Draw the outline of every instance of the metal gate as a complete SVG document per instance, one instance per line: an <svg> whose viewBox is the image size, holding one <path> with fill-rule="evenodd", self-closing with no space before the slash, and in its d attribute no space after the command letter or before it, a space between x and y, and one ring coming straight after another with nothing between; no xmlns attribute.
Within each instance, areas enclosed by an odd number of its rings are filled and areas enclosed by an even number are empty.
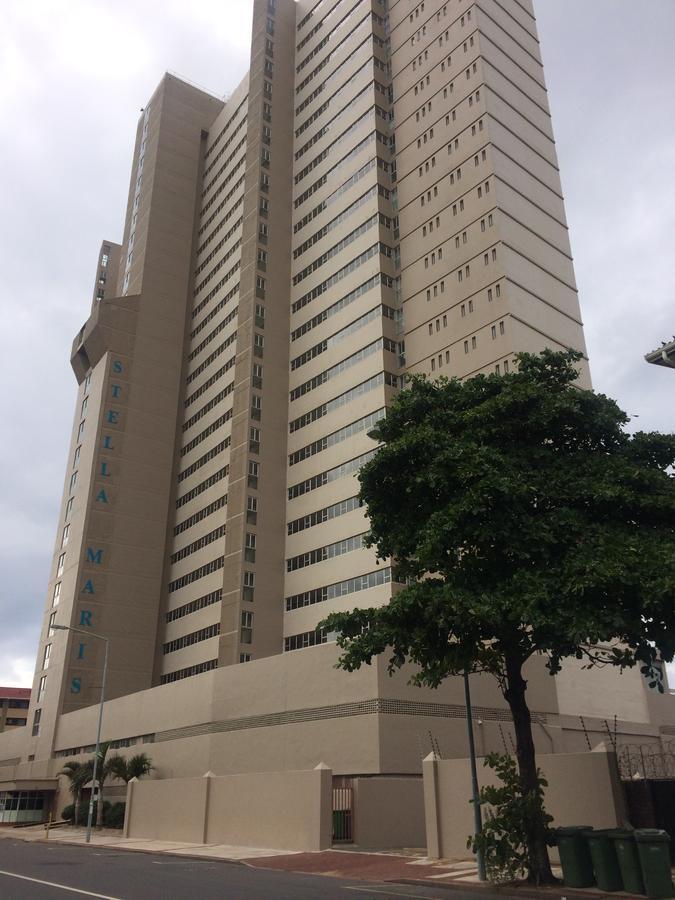
<svg viewBox="0 0 675 900"><path fill-rule="evenodd" d="M353 831L354 791L352 779L340 777L333 780L332 803L333 831L333 842L339 842L346 843L353 842Z"/></svg>

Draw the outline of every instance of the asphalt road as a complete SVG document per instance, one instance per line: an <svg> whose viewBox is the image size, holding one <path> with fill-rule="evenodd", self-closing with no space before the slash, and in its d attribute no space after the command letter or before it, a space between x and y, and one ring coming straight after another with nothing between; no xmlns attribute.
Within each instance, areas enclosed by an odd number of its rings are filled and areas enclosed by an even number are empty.
<svg viewBox="0 0 675 900"><path fill-rule="evenodd" d="M189 859L161 854L151 854L4 839L0 843L0 900L84 900L88 897L104 900L217 900L313 900L393 900L400 897L426 900L475 900L475 894L433 888L352 881L322 876L300 874L260 869L218 861Z"/></svg>

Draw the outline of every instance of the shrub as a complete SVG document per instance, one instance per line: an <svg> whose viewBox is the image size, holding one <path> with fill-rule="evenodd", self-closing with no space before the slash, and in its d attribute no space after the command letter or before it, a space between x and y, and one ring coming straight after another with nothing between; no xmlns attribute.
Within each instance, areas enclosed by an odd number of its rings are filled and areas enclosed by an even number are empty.
<svg viewBox="0 0 675 900"><path fill-rule="evenodd" d="M501 786L485 786L480 789L480 804L489 806L481 834L468 839L467 846L475 852L480 849L483 854L488 880L495 883L502 883L515 880L533 869L533 862L529 857L525 835L532 827L533 822L543 821L543 838L548 845L552 844L552 835L549 826L554 819L543 810L544 789L548 783L537 769L538 789L534 792L524 792L515 761L511 756L492 753L487 755L484 765L494 769L501 782Z"/></svg>
<svg viewBox="0 0 675 900"><path fill-rule="evenodd" d="M74 804L69 804L63 808L61 816L63 820L71 822L73 821L75 812L75 808Z"/></svg>
<svg viewBox="0 0 675 900"><path fill-rule="evenodd" d="M107 827L121 829L122 827L123 829L126 805L124 802L116 802L110 806L109 810L104 809L105 817L105 823Z"/></svg>

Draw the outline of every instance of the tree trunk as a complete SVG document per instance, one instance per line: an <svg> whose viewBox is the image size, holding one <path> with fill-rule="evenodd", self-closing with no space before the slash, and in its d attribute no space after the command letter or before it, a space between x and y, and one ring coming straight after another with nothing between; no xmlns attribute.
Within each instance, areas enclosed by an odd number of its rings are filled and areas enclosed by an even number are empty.
<svg viewBox="0 0 675 900"><path fill-rule="evenodd" d="M79 813L81 801L81 791L78 789L75 795L74 814L74 824L76 827L79 823Z"/></svg>
<svg viewBox="0 0 675 900"><path fill-rule="evenodd" d="M525 696L527 683L522 676L522 659L519 655L507 653L505 657L506 669L506 688L504 695L509 705L513 718L516 740L516 753L523 792L536 794L538 790L537 768L530 713ZM525 842L528 850L529 862L528 881L535 884L555 884L556 880L551 869L545 837L546 829L543 819L543 803L540 803L540 816L531 821L525 831Z"/></svg>

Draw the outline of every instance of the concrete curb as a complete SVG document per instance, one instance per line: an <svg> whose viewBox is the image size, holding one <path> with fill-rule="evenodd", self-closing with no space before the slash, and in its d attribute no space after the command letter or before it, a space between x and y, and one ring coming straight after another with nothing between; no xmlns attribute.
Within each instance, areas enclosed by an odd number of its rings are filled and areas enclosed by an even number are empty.
<svg viewBox="0 0 675 900"><path fill-rule="evenodd" d="M532 898L532 900L550 900L558 896L567 900L620 900L645 900L645 895L635 895L625 892L607 893L569 888L562 884L555 886L538 888L530 886L517 887L487 883L481 884L460 881L448 882L441 882L437 880L421 879L395 879L391 883L421 886L428 886L432 884L436 887L450 891L473 892L477 894L499 894L506 898L517 900L521 898Z"/></svg>
<svg viewBox="0 0 675 900"><path fill-rule="evenodd" d="M121 852L138 853L157 855L164 855L172 857L206 861L213 861L233 865L249 865L245 860L235 859L227 857L209 856L172 851L132 847L124 847L116 845L98 844L90 844L53 839L38 838L26 839L16 835L16 839L29 843L40 843L50 845L57 845L69 847L80 847L101 850L109 850Z"/></svg>

